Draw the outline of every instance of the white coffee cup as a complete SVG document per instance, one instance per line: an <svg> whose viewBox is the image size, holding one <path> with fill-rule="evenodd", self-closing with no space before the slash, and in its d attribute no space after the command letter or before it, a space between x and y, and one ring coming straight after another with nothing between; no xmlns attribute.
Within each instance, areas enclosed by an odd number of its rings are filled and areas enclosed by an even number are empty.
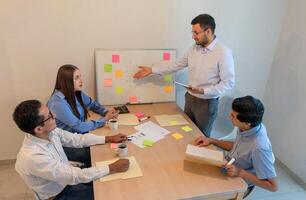
<svg viewBox="0 0 306 200"><path fill-rule="evenodd" d="M123 157L127 157L128 155L128 148L127 144L123 143L119 143L121 144L118 144L116 149L115 150L117 155L122 158Z"/></svg>
<svg viewBox="0 0 306 200"><path fill-rule="evenodd" d="M118 129L118 127L119 123L118 123L117 119L110 119L108 122L110 129L114 131Z"/></svg>

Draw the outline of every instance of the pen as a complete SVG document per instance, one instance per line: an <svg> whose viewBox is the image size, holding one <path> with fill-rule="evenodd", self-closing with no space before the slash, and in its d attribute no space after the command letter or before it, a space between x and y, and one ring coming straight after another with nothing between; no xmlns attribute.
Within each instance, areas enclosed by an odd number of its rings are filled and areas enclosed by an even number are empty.
<svg viewBox="0 0 306 200"><path fill-rule="evenodd" d="M143 117L139 119L139 122L141 122L145 120L150 118L150 116L145 116L147 117Z"/></svg>
<svg viewBox="0 0 306 200"><path fill-rule="evenodd" d="M231 158L231 160L224 166L227 166L233 164L235 160L235 158ZM224 174L228 171L227 170L226 167L222 167L221 169L221 173Z"/></svg>

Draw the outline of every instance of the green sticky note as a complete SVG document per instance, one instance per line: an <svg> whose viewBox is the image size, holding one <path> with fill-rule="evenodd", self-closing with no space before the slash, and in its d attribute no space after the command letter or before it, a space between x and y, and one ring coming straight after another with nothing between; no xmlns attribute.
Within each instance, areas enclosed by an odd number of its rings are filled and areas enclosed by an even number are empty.
<svg viewBox="0 0 306 200"><path fill-rule="evenodd" d="M104 64L104 72L112 72L112 64Z"/></svg>
<svg viewBox="0 0 306 200"><path fill-rule="evenodd" d="M165 75L164 77L164 81L169 82L173 81L172 80L172 75Z"/></svg>
<svg viewBox="0 0 306 200"><path fill-rule="evenodd" d="M116 86L115 90L117 94L119 94L123 93L124 90L123 87L119 86Z"/></svg>
<svg viewBox="0 0 306 200"><path fill-rule="evenodd" d="M148 147L152 147L154 143L154 141L148 140L144 140L143 143L144 146Z"/></svg>
<svg viewBox="0 0 306 200"><path fill-rule="evenodd" d="M193 129L188 126L183 126L182 129L186 132L193 131L191 130Z"/></svg>

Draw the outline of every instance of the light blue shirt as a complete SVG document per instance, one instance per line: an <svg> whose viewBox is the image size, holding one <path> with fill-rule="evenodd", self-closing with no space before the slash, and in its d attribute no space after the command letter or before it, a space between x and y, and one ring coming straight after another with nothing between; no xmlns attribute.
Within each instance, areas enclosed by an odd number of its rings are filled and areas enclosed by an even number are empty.
<svg viewBox="0 0 306 200"><path fill-rule="evenodd" d="M276 172L274 166L275 159L274 155L272 151L272 146L268 137L265 125L261 124L251 129L243 132L238 131L236 139L235 138L233 149L225 156L228 160L234 157L236 159L234 163L237 167L241 168L255 175L260 179L268 179L276 177Z"/></svg>
<svg viewBox="0 0 306 200"><path fill-rule="evenodd" d="M153 73L158 74L164 74L174 72L184 68L188 66L188 74L189 84L194 87L204 88L204 94L196 94L189 92L190 94L199 98L206 99L216 98L221 96L225 91L233 88L235 83L234 63L232 53L233 52L221 43L220 43L216 37L206 48L200 45L195 45L190 48L184 56L171 65L167 66L155 67L152 70Z"/></svg>
<svg viewBox="0 0 306 200"><path fill-rule="evenodd" d="M86 122L85 116L85 112L80 103L76 98L77 109L80 114L79 118L74 114L71 107L68 103L64 96L61 92L56 90L53 94L48 102L48 106L51 111L56 114L56 123L59 128L75 133L85 133L100 127L105 124L105 119L101 118L97 120L87 120ZM84 104L86 108L91 110L96 113L102 115L108 110L96 101L94 101L88 96L83 92L81 92L82 99Z"/></svg>

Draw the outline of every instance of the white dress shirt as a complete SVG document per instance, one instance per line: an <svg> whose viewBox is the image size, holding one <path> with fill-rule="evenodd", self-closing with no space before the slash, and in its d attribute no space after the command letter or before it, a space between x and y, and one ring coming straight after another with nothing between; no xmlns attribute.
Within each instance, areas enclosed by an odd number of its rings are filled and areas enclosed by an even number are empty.
<svg viewBox="0 0 306 200"><path fill-rule="evenodd" d="M189 84L194 87L204 88L204 94L196 94L189 92L190 94L199 98L206 99L217 98L221 96L225 91L233 88L235 83L234 74L234 63L232 54L231 50L226 47L222 44L216 38L205 48L200 45L195 45L189 49L185 55L181 58L177 60L174 64L166 67L154 67L151 71L155 74L160 74L160 75L177 71L184 68L188 66L188 72Z"/></svg>
<svg viewBox="0 0 306 200"><path fill-rule="evenodd" d="M37 194L40 199L47 199L55 196L61 192L67 185L75 185L81 183L86 183L102 177L109 174L109 166L94 167L82 169L70 165L62 146L80 148L98 144L105 144L105 136L97 136L89 133L87 134L74 134L57 128L49 133L49 137L50 141L44 140L29 134L25 136L22 146L17 156L17 160L15 166L16 169L28 186Z"/></svg>

